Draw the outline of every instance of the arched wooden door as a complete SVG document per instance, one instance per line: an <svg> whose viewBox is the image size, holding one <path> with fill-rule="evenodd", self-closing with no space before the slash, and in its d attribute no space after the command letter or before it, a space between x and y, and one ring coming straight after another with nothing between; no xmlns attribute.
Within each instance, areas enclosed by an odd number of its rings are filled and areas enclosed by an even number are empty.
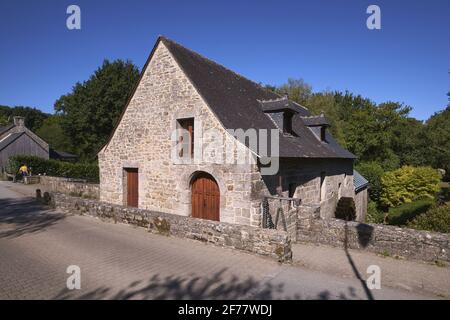
<svg viewBox="0 0 450 320"><path fill-rule="evenodd" d="M216 182L212 176L206 173L199 173L194 179L192 183L191 189L192 199L192 217L211 220L219 221L220 217L220 193L219 188Z"/></svg>

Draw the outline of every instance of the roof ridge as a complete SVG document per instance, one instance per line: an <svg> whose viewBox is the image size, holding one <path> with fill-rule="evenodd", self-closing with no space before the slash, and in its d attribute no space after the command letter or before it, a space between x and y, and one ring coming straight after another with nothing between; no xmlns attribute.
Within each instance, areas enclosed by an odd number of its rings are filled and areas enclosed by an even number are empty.
<svg viewBox="0 0 450 320"><path fill-rule="evenodd" d="M204 60L207 62L211 63L237 76L242 79L251 83L255 85L266 92L274 94L280 97L279 99L285 98L278 93L270 90L266 88L260 84L240 74L209 58L191 49L186 47L179 43L160 34L159 38L160 40L169 42L186 50Z"/></svg>

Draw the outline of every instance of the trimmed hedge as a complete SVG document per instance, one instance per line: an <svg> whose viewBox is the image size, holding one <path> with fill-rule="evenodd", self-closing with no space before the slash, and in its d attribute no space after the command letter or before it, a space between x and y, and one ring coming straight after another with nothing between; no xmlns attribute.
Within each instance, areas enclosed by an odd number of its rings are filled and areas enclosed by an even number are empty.
<svg viewBox="0 0 450 320"><path fill-rule="evenodd" d="M393 225L401 226L405 226L408 222L412 220L418 216L426 212L435 205L435 199L422 198L424 199L419 199L413 202L403 204L399 206L394 208L390 208L388 214L388 224Z"/></svg>
<svg viewBox="0 0 450 320"><path fill-rule="evenodd" d="M48 160L34 156L17 155L9 158L9 163L7 171L12 174L17 173L21 165L25 164L30 168L33 175L46 175L50 176L70 178L85 179L90 182L99 182L99 169L97 164L81 163L71 163L52 159Z"/></svg>

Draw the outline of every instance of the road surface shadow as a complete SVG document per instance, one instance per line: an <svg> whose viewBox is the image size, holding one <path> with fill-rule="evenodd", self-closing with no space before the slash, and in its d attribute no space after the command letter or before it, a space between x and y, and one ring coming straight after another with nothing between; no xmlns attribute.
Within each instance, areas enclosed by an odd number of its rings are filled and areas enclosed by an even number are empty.
<svg viewBox="0 0 450 320"><path fill-rule="evenodd" d="M374 300L374 297L371 291L368 287L365 279L363 279L352 258L348 249L349 247L348 242L349 244L348 235L349 231L348 228L347 221L345 222L344 239L344 250L349 263L357 279L359 280L368 300ZM361 228L357 228L358 234L358 240L360 244L365 248L368 244L372 235L372 230L369 230L369 235L366 234L367 230Z"/></svg>
<svg viewBox="0 0 450 320"><path fill-rule="evenodd" d="M4 198L0 200L0 238L11 238L18 237L25 234L30 233L40 232L53 225L66 216L60 213L55 213L32 198L22 198L18 199L12 198Z"/></svg>
<svg viewBox="0 0 450 320"><path fill-rule="evenodd" d="M359 299L354 288L348 287L348 293L341 293L337 295L333 295L328 291L323 291L316 295L312 296L303 296L299 294L295 294L291 296L284 295L284 284L272 284L266 281L262 282L256 280L251 277L242 280L233 275L225 277L226 267L211 276L207 277L190 276L190 277L174 275L162 277L157 274L150 277L147 281L141 280L132 282L123 289L119 290L110 288L103 286L96 289L85 292L78 290L69 290L65 288L61 290L59 294L52 298L57 300L66 299L80 299L84 300L99 299L125 300L134 299L175 300L193 300L216 299L225 300L248 299L268 300L279 299L291 300L312 299L324 300L335 299Z"/></svg>

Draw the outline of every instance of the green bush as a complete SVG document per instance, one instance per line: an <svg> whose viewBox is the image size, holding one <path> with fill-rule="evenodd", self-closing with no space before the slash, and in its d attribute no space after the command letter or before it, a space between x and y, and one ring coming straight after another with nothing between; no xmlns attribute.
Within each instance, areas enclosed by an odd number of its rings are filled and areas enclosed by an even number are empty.
<svg viewBox="0 0 450 320"><path fill-rule="evenodd" d="M25 163L30 168L33 175L44 175L60 177L84 179L93 182L99 182L99 169L97 164L85 163L71 163L52 159L48 160L33 156L18 155L9 158L8 171L11 173L17 173L20 166Z"/></svg>
<svg viewBox="0 0 450 320"><path fill-rule="evenodd" d="M368 204L366 220L367 223L373 223L380 224L384 222L384 212L379 210L377 207L377 205L374 201L370 200L369 199Z"/></svg>
<svg viewBox="0 0 450 320"><path fill-rule="evenodd" d="M428 211L435 203L434 199L424 198L425 199L420 199L410 203L406 203L394 208L391 208L388 213L388 224L392 225L403 226L416 217Z"/></svg>
<svg viewBox="0 0 450 320"><path fill-rule="evenodd" d="M442 206L433 208L425 213L418 216L413 220L409 222L407 226L411 228L439 232L446 233L450 233L450 205L446 205Z"/></svg>
<svg viewBox="0 0 450 320"><path fill-rule="evenodd" d="M369 162L364 162L358 163L354 168L361 173L370 183L370 187L368 191L370 199L378 203L380 198L381 190L381 178L384 173L385 172L380 164L374 161Z"/></svg>
<svg viewBox="0 0 450 320"><path fill-rule="evenodd" d="M440 181L438 171L430 167L422 167L404 166L396 170L384 174L381 179L381 187L382 187L380 200L382 205L390 207L398 206L404 203L409 203L417 199L426 198L433 199L439 190L439 185Z"/></svg>
<svg viewBox="0 0 450 320"><path fill-rule="evenodd" d="M441 190L439 194L439 198L440 198L442 202L444 202L448 204L450 204L450 183L446 182L442 182L440 186L441 188Z"/></svg>

